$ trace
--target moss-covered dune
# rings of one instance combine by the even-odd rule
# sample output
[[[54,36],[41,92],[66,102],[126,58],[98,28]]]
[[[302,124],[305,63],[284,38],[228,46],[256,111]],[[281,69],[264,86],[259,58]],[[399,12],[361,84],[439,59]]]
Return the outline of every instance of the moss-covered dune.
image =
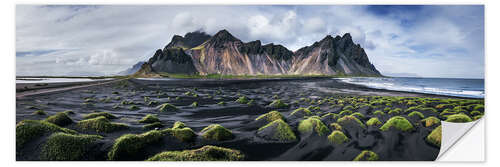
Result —
[[[412,124],[405,118],[401,116],[395,116],[391,118],[385,123],[385,124],[380,127],[380,130],[385,131],[386,131],[392,128],[395,129],[406,132],[414,130],[414,128]]]
[[[338,123],[343,126],[357,126],[362,128],[366,128],[366,125],[361,121],[357,118],[354,116],[348,115],[338,119],[337,122]]]
[[[193,150],[175,151],[168,151],[160,153],[148,159],[148,161],[233,161],[244,160],[244,154],[237,150],[227,148],[212,146],[208,145],[198,149]]]
[[[314,114],[310,111],[310,110],[306,108],[301,107],[297,109],[296,109],[291,113],[289,114],[292,116],[298,117],[300,118],[306,116],[310,116]]]
[[[84,135],[70,134],[59,132],[53,134],[49,136],[47,140],[43,146],[41,151],[40,158],[42,160],[70,161],[77,160],[95,160],[97,155],[90,150],[97,145],[97,140],[102,139],[102,136],[92,135]]]
[[[108,160],[138,160],[145,159],[144,155],[143,150],[147,145],[157,142],[159,142],[164,135],[161,131],[154,130],[141,134],[127,134],[120,137],[116,139],[111,149],[108,153]]]
[[[147,115],[142,118],[142,119],[137,122],[141,123],[151,123],[160,122],[159,118],[155,115],[151,114],[147,114]]]
[[[76,134],[77,132],[73,130],[62,128],[56,125],[46,121],[30,120],[24,120],[19,122],[16,126],[16,146],[17,148],[21,148],[28,142],[35,139],[47,134],[49,134],[57,132],[63,132],[71,134]]]
[[[433,116],[429,116],[431,117],[428,117],[424,119],[421,120],[421,122],[425,125],[423,126],[428,127],[432,126],[436,124],[440,124],[440,120],[437,118]]]
[[[265,114],[261,115],[254,120],[258,121],[261,120],[265,120],[269,123],[270,122],[272,122],[279,119],[283,119],[284,121],[284,118],[282,114],[280,112],[276,111],[273,111],[269,112]]]
[[[191,128],[187,127],[182,127],[174,125],[174,127],[173,128],[169,128],[162,130],[163,133],[168,134],[174,137],[183,142],[190,142],[195,140],[196,134]]]
[[[349,139],[343,132],[338,130],[335,130],[328,136],[328,140],[332,143],[337,144],[342,144],[349,141]]]
[[[382,123],[377,117],[373,117],[369,119],[366,123],[366,125],[370,126],[374,126],[381,125]]]
[[[98,117],[103,116],[108,119],[114,119],[118,118],[114,115],[107,112],[94,112],[96,113],[91,113],[84,116],[83,118],[86,119],[90,119]]]
[[[445,121],[448,122],[461,123],[466,122],[470,122],[473,120],[470,117],[465,114],[456,114],[452,115],[449,115]]]
[[[288,108],[289,106],[289,105],[283,102],[279,99],[275,100],[268,105],[269,107],[276,108]]]
[[[305,120],[303,120],[299,123],[298,130],[300,133],[305,134],[310,133],[314,133],[320,136],[323,136],[329,133],[330,131],[328,127],[316,116],[312,116],[314,117],[310,117]]]
[[[435,146],[439,147],[441,146],[442,132],[442,127],[441,125],[437,127],[426,137],[426,141],[431,144]]]
[[[104,133],[108,133],[120,130],[127,129],[128,127],[126,124],[110,122],[107,118],[103,116],[101,116],[94,118],[80,121],[77,123],[77,127],[84,131],[94,131],[99,133],[104,132]]]
[[[375,152],[367,150],[362,151],[358,156],[357,156],[352,160],[354,161],[374,161],[379,160],[379,157]]]
[[[73,123],[73,121],[67,114],[63,112],[60,112],[47,118],[46,121],[57,125],[62,126],[68,125],[72,123]]]
[[[289,142],[294,141],[297,139],[292,129],[286,122],[281,119],[277,119],[273,121],[262,127],[258,129],[257,135],[267,139],[283,142]]]
[[[178,108],[177,107],[173,105],[168,103],[165,103],[156,107],[158,111],[159,110],[161,112],[169,112],[178,111]]]
[[[220,141],[226,140],[230,140],[234,138],[235,137],[230,130],[229,130],[218,124],[212,124],[202,129],[201,133],[203,133],[202,136],[206,139]]]

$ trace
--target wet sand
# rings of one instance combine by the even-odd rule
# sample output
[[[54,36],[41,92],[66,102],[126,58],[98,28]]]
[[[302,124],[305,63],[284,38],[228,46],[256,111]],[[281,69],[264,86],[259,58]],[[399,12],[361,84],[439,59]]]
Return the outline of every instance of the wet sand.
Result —
[[[321,99],[332,97],[380,96],[425,97],[444,98],[454,97],[374,89],[340,82],[334,79],[322,78],[312,78],[310,79],[283,79],[227,80],[177,79],[161,81],[133,79],[92,86],[25,96],[17,98],[16,107],[16,122],[28,119],[33,120],[42,120],[51,115],[67,110],[72,110],[75,114],[69,115],[74,122],[82,120],[84,115],[97,111],[111,113],[119,118],[111,121],[130,125],[130,129],[109,133],[92,133],[80,131],[74,123],[64,127],[88,134],[98,134],[104,137],[92,160],[107,160],[106,155],[116,138],[128,133],[137,134],[147,132],[143,127],[144,123],[137,123],[140,119],[148,114],[156,114],[165,127],[170,127],[177,121],[181,121],[198,133],[197,139],[193,142],[179,142],[168,139],[164,139],[162,143],[148,146],[144,154],[129,160],[143,160],[160,152],[170,150],[181,150],[199,148],[205,145],[213,145],[240,150],[245,156],[245,160],[344,160],[351,161],[363,150],[371,150],[377,153],[381,160],[434,160],[439,152],[439,148],[428,143],[424,139],[435,127],[428,127],[418,126],[414,132],[403,132],[396,130],[380,131],[378,127],[369,126],[365,129],[357,127],[344,127],[344,133],[350,138],[349,142],[339,145],[334,145],[328,142],[326,136],[301,134],[297,129],[299,122],[304,119],[295,117],[290,115],[292,111],[300,107],[308,107],[312,104],[305,102],[297,102],[300,98]],[[267,140],[256,135],[259,128],[266,124],[254,120],[259,116],[274,110],[281,112],[299,140],[288,143]],[[232,131],[235,136],[233,140],[221,141],[211,141],[203,139],[200,132],[204,127],[215,123],[219,124]],[[16,160],[37,160],[40,148],[45,138],[41,138],[16,150]],[[175,112],[157,112],[156,105],[150,106],[145,102],[144,96],[160,104],[169,103],[176,106],[180,109]],[[320,116],[329,113],[340,113],[342,107],[331,107],[328,103],[317,105],[321,109],[314,114]],[[359,108],[352,112],[358,112],[364,115],[363,122],[374,116],[373,111],[381,109]],[[275,95],[290,106],[286,108],[274,108],[266,106],[276,99]],[[243,95],[254,100],[256,105],[241,104],[234,101]],[[129,110],[130,105],[123,105],[119,108],[112,108],[124,100],[131,101],[141,109]],[[381,122],[385,122],[392,116],[388,115],[378,116]],[[37,110],[44,110],[48,115],[36,115],[32,113]],[[85,98],[93,98],[97,100],[91,104],[84,103]],[[421,119],[407,118],[411,123],[417,125]],[[198,97],[186,95],[188,91],[196,93]],[[189,106],[195,101],[200,105],[196,107]],[[98,100],[108,98],[111,100],[105,102]],[[223,100],[227,105],[217,105]],[[434,113],[424,113],[426,118]],[[327,120],[323,120],[326,125],[331,124]],[[405,105],[395,107],[407,108]]]

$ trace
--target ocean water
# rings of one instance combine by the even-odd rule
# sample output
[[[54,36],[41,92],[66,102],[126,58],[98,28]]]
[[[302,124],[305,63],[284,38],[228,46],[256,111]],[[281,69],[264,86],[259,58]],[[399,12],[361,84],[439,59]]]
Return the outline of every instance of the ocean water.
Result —
[[[99,79],[81,78],[16,78],[16,83],[59,83],[78,82],[87,82],[98,81],[111,80],[112,78]]]
[[[351,78],[335,78],[343,82],[360,85],[366,86],[372,88],[391,90],[424,93],[462,97],[483,98],[485,94],[484,85],[484,79],[469,79],[447,78],[418,78],[402,77],[386,78],[364,77],[355,77]]]

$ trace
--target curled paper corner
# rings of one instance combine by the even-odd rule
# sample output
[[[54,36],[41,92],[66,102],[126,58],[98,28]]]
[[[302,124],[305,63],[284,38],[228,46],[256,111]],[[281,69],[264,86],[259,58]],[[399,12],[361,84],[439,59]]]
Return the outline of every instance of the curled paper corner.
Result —
[[[460,140],[475,126],[480,123],[481,125],[485,123],[482,122],[484,118],[482,118],[471,122],[463,123],[456,123],[441,121],[442,129],[442,133],[441,148],[439,153],[436,159],[436,161],[470,161],[468,160],[460,159],[456,159],[452,157],[446,157],[447,153],[448,155],[451,148],[452,149],[455,145]],[[481,161],[485,159],[479,159],[476,161]],[[484,125],[480,127],[484,129]],[[484,146],[484,143],[480,143],[483,144]],[[466,153],[469,154],[470,156],[470,153]]]

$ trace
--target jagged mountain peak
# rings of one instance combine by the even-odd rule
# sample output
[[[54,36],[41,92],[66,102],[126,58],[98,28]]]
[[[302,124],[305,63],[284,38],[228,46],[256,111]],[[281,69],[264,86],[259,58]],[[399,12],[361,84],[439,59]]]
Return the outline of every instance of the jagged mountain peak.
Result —
[[[243,42],[234,36],[227,30],[223,29],[211,36],[201,32],[187,33],[184,37],[180,36],[174,36],[171,43],[163,50],[159,50],[147,63],[153,72],[158,72],[192,74],[196,73],[201,74],[228,74],[232,75],[285,74],[298,74],[357,75],[380,76],[380,74],[370,62],[364,50],[360,45],[353,42],[351,35],[347,33],[341,36],[337,36],[327,35],[322,39],[309,46],[301,48],[294,52],[291,51],[282,45],[271,43],[263,45],[261,41],[257,40],[248,42]],[[205,37],[195,43],[193,39],[200,36]]]
[[[201,44],[207,40],[211,38],[211,36],[201,31],[196,31],[194,32],[189,32],[184,35],[184,37],[179,35],[175,35],[173,36],[171,42],[163,49],[165,50],[169,48],[178,48],[189,49],[197,46]]]

